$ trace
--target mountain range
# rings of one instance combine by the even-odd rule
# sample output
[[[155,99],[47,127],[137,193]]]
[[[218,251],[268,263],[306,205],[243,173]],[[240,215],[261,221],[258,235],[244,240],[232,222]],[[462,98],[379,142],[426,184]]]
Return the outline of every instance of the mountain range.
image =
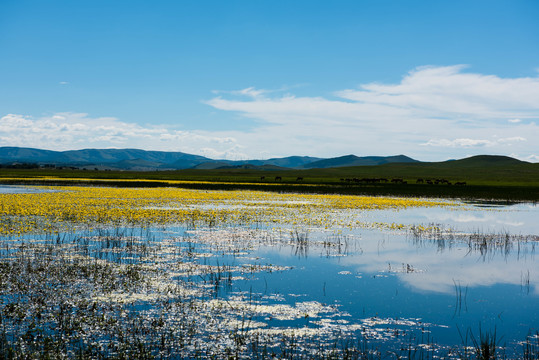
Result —
[[[137,149],[92,149],[57,151],[18,147],[0,147],[0,164],[5,165],[28,164],[50,167],[70,167],[98,169],[150,171],[151,170],[176,170],[193,168],[198,169],[213,169],[242,168],[268,170],[291,169],[308,169],[371,165],[379,165],[389,163],[414,163],[418,161],[404,155],[390,156],[373,156],[361,157],[350,155],[332,158],[323,158],[304,156],[294,156],[261,160],[217,160],[181,152],[149,151]]]

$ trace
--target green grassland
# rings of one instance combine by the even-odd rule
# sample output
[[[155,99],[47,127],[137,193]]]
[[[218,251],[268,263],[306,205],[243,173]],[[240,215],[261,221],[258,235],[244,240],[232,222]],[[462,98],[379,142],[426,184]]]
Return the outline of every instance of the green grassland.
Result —
[[[180,184],[181,187],[211,189],[246,189],[278,191],[382,195],[453,197],[465,198],[539,201],[539,164],[522,162],[511,158],[498,156],[477,156],[461,160],[432,163],[397,163],[372,166],[363,166],[300,170],[282,169],[269,171],[249,168],[234,168],[207,170],[193,169],[170,171],[154,171],[150,172],[40,169],[0,169],[0,183],[35,183],[36,178],[45,176],[68,179],[99,179],[101,184],[127,186],[118,180],[156,180],[152,183],[131,181],[130,186],[170,186],[166,181],[172,180],[195,181],[209,181],[205,184],[195,183]],[[446,182],[432,185],[426,183],[427,179],[433,181],[438,179]],[[364,179],[387,179],[387,181],[376,182],[360,181]],[[394,183],[392,179],[401,179],[407,183]],[[12,181],[7,178],[24,178],[25,180]],[[80,180],[79,183],[87,183],[89,180]],[[417,179],[423,179],[423,183],[417,183]],[[465,181],[466,185],[454,185]],[[59,180],[54,183],[64,183],[68,182]]]

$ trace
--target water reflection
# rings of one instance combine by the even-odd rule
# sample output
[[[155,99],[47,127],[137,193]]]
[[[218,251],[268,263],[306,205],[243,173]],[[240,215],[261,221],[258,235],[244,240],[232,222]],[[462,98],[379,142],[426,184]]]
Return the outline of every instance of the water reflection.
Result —
[[[259,342],[273,351],[290,338],[303,348],[330,346],[335,339],[365,339],[391,354],[411,344],[416,348],[443,349],[441,357],[463,344],[458,330],[496,329],[509,347],[508,356],[518,358],[519,344],[539,322],[539,271],[534,248],[539,242],[538,207],[527,203],[486,209],[474,206],[361,212],[358,216],[374,225],[358,229],[274,226],[235,226],[219,228],[151,227],[143,229],[101,229],[56,236],[5,238],[0,249],[0,258],[8,280],[25,290],[3,286],[5,302],[28,294],[27,285],[46,295],[48,309],[60,309],[67,304],[77,303],[67,314],[75,314],[81,309],[89,309],[87,336],[96,343],[106,336],[114,339],[118,332],[128,333],[132,327],[125,319],[128,314],[156,344],[178,329],[190,329],[179,333],[185,344],[198,343],[209,355],[217,346],[224,355],[231,349],[243,351],[248,341]],[[10,331],[27,334],[26,326],[41,314],[41,308],[32,305],[33,297],[4,306]],[[170,337],[170,358],[196,357],[200,348],[185,346],[177,350],[178,338]],[[78,285],[59,293],[50,283],[63,285],[66,278]],[[115,320],[116,328],[103,326],[101,314]],[[381,223],[405,224],[400,230],[374,226]],[[27,325],[20,325],[22,318],[32,311],[39,315],[26,317]],[[36,274],[47,281],[35,281]],[[150,329],[149,324],[160,325]]]
[[[364,238],[362,242],[363,255],[351,255],[341,260],[344,265],[354,267],[356,271],[370,274],[385,273],[392,273],[397,275],[400,280],[419,291],[430,291],[449,294],[454,293],[454,284],[456,280],[464,286],[472,287],[505,284],[522,285],[522,274],[527,274],[527,285],[533,294],[539,295],[539,273],[535,259],[535,242],[520,242],[509,247],[504,247],[503,251],[498,252],[494,250],[488,252],[472,251],[467,244],[451,242],[451,245],[438,246],[439,242],[421,243],[419,248],[417,241],[405,241],[403,237],[392,237],[386,240],[377,240],[374,235],[372,239]]]
[[[526,204],[536,204],[534,203],[527,203],[518,201],[504,200],[463,200],[463,203],[471,205],[475,207],[484,208],[489,208],[506,207],[504,208]]]
[[[293,252],[283,247],[261,247],[254,253],[272,262],[291,265],[295,269],[280,276],[279,284],[275,284],[275,291],[303,294],[308,298],[337,303],[340,309],[350,315],[349,320],[360,319],[363,327],[370,319],[416,319],[416,325],[429,323],[430,332],[438,341],[455,345],[462,341],[458,334],[459,329],[488,329],[496,329],[516,353],[519,341],[539,323],[539,268],[534,250],[539,241],[538,206],[520,203],[487,208],[469,207],[449,209],[413,209],[370,212],[363,217],[370,222],[392,222],[411,226],[412,231],[356,230],[343,231],[333,246],[323,244],[329,236],[326,232],[310,230],[306,244],[290,243]],[[421,225],[429,230],[415,231],[413,225]],[[295,256],[299,247],[301,257]]]
[[[423,208],[411,208],[397,211],[389,210],[383,210],[366,214],[367,221],[393,222],[407,224],[411,225],[416,224],[439,224],[446,228],[450,228],[458,232],[470,233],[474,233],[478,232],[487,234],[492,233],[529,234],[539,234],[539,222],[536,220],[539,214],[539,208],[537,204],[525,203],[520,203],[509,206],[498,206],[494,208],[482,208],[474,206],[468,206],[449,208],[436,207],[427,209]]]

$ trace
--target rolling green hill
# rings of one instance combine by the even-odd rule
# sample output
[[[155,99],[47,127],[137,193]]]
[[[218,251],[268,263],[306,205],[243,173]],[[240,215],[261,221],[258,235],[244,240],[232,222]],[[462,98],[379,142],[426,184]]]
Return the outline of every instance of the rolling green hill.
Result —
[[[250,189],[255,190],[355,194],[469,198],[480,199],[525,200],[539,201],[539,164],[520,161],[509,157],[483,155],[459,160],[425,163],[418,162],[406,163],[388,163],[380,165],[322,168],[301,170],[281,168],[274,166],[237,165],[216,169],[189,169],[169,171],[108,171],[57,169],[0,169],[0,183],[16,184],[27,183],[73,184],[73,180],[60,180],[64,178],[79,179],[76,183],[92,183],[93,179],[99,179],[101,185],[124,186],[172,186],[166,181],[183,179],[186,183],[172,185],[200,189]],[[135,180],[156,180],[152,183],[140,182],[131,182],[127,184],[121,181],[126,179]],[[35,178],[49,176],[59,179],[44,182]],[[391,182],[396,178],[403,182]],[[8,178],[19,178],[12,181]]]

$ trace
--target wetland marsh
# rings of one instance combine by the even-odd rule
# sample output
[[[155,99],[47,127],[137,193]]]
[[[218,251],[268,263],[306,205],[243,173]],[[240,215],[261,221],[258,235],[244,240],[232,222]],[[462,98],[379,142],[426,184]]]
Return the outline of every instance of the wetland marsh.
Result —
[[[0,351],[5,358],[103,358],[350,358],[354,359],[435,358],[483,358],[494,353],[496,358],[537,358],[539,353],[539,268],[535,252],[539,240],[538,205],[527,203],[468,203],[457,200],[280,193],[249,191],[190,190],[174,188],[57,187],[3,187],[0,199],[2,215],[0,225]]]

